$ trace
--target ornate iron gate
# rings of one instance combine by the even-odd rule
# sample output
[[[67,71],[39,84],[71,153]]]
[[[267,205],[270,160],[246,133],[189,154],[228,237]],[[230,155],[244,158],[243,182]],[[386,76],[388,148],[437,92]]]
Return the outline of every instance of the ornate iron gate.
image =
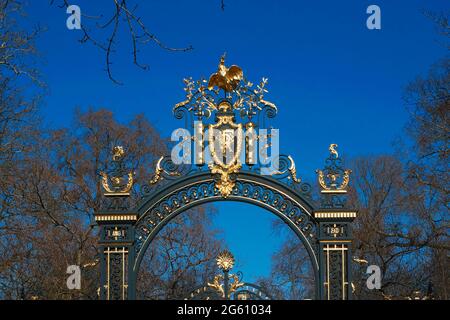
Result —
[[[200,286],[191,291],[184,300],[268,300],[272,299],[271,295],[265,290],[259,286],[252,283],[242,282],[243,273],[238,271],[236,274],[230,272],[234,265],[234,256],[227,250],[220,252],[216,259],[217,265],[221,272],[214,277],[213,281]]]
[[[175,118],[186,120],[185,128],[193,129],[194,135],[189,135],[188,129],[179,129],[182,140],[178,145],[178,156],[182,152],[182,157],[161,157],[157,163],[153,176],[147,184],[140,185],[141,197],[136,206],[130,206],[129,200],[134,181],[133,170],[126,168],[126,155],[122,147],[118,146],[113,149],[112,168],[109,172],[101,172],[105,201],[105,208],[94,214],[100,229],[101,275],[100,299],[136,299],[136,282],[140,264],[147,247],[162,228],[179,214],[194,206],[216,201],[238,201],[250,203],[269,210],[282,219],[296,234],[308,252],[315,275],[317,299],[350,299],[351,223],[356,216],[356,211],[346,208],[346,193],[351,171],[342,168],[336,144],[329,145],[330,154],[323,169],[317,171],[320,199],[314,200],[311,195],[311,186],[297,177],[295,162],[291,156],[279,155],[275,152],[268,156],[270,145],[277,142],[276,131],[264,132],[266,120],[275,117],[278,107],[265,99],[267,78],[256,86],[244,79],[242,70],[238,66],[225,67],[223,56],[218,71],[210,77],[209,81],[185,79],[186,100],[176,105],[174,109]],[[190,152],[192,146],[195,152]]]

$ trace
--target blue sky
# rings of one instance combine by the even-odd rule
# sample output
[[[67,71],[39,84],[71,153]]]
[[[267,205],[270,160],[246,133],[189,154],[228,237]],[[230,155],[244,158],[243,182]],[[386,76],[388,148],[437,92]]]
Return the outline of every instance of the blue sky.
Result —
[[[408,115],[402,103],[402,91],[406,84],[420,74],[425,74],[431,64],[444,56],[447,49],[442,45],[431,21],[420,12],[424,9],[436,11],[450,10],[450,4],[446,0],[376,1],[239,1],[225,0],[225,11],[220,11],[220,0],[188,1],[142,1],[139,8],[140,15],[150,30],[169,46],[178,47],[192,45],[194,49],[186,53],[166,52],[152,43],[140,49],[140,61],[149,65],[149,71],[142,71],[132,64],[130,40],[126,34],[119,34],[118,51],[112,56],[114,76],[125,84],[120,86],[111,83],[105,72],[104,53],[92,45],[78,43],[80,32],[67,30],[65,10],[49,5],[49,1],[30,1],[28,24],[38,23],[49,29],[39,40],[38,45],[45,62],[40,68],[49,87],[49,94],[44,101],[42,114],[49,125],[64,126],[71,122],[74,108],[105,107],[114,111],[117,118],[126,121],[138,113],[144,113],[165,137],[182,124],[174,119],[171,112],[173,105],[183,99],[183,77],[190,76],[197,78],[215,72],[220,55],[227,51],[227,63],[240,65],[249,81],[258,82],[263,75],[269,78],[267,99],[277,104],[280,113],[272,126],[280,128],[281,152],[292,155],[296,161],[298,172],[304,179],[314,182],[314,170],[322,165],[329,143],[338,143],[340,152],[346,157],[394,152],[393,141],[401,136]],[[240,262],[239,266],[249,280],[269,273],[272,253],[280,244],[282,238],[271,231],[271,224],[275,216],[248,205],[227,205],[218,204],[219,212],[214,224],[224,229],[224,237]],[[74,0],[70,3],[79,5],[83,13],[94,15],[111,11],[111,1]],[[371,3],[381,7],[382,30],[371,30],[366,29],[366,9]]]

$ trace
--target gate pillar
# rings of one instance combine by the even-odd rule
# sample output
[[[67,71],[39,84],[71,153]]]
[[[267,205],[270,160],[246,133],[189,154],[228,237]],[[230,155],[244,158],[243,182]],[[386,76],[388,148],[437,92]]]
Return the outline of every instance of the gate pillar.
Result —
[[[351,272],[350,267],[352,259],[351,252],[352,235],[351,234],[351,223],[356,216],[356,211],[322,209],[315,212],[314,214],[319,224],[319,248],[320,292],[321,299],[328,300],[342,300],[351,299]]]
[[[137,215],[135,213],[118,210],[113,211],[105,211],[96,213],[95,218],[100,228],[100,236],[99,247],[101,276],[100,299],[105,300],[121,300],[132,299],[135,291],[133,287],[134,283],[130,278],[132,274],[132,267],[134,260],[134,224],[137,219]]]
[[[351,287],[351,269],[352,257],[351,252],[352,236],[351,223],[356,217],[357,212],[346,207],[346,196],[351,170],[344,170],[341,166],[341,160],[338,155],[336,143],[329,146],[330,156],[326,160],[324,169],[316,171],[318,175],[318,180],[321,190],[321,204],[320,208],[315,210],[314,216],[318,224],[319,272],[319,295],[322,300],[344,300],[351,299],[352,290]]]
[[[101,300],[123,300],[135,298],[135,284],[132,269],[135,257],[134,243],[135,239],[134,230],[134,225],[137,220],[137,213],[129,211],[130,206],[129,201],[130,194],[133,184],[133,173],[125,168],[123,159],[125,154],[122,147],[118,146],[113,148],[113,155],[112,168],[108,173],[104,172],[100,172],[105,199],[101,207],[105,208],[94,213],[95,220],[99,226],[99,231],[100,239],[99,243],[100,277],[100,284],[99,295]]]

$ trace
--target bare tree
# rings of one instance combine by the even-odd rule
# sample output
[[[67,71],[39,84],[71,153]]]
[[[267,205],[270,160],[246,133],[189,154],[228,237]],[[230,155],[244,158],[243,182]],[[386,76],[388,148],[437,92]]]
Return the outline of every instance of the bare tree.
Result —
[[[39,29],[29,32],[21,29],[16,20],[25,15],[23,6],[20,2],[12,1],[0,0],[0,166],[4,166],[11,165],[11,161],[24,149],[26,143],[23,138],[28,136],[26,130],[32,125],[34,112],[36,111],[39,100],[39,96],[29,93],[26,89],[36,84],[41,84],[37,70],[31,66],[35,63],[35,59],[37,52],[35,46],[35,39],[40,31]],[[2,174],[8,170],[1,170]]]
[[[121,144],[128,153],[128,162],[136,170],[137,184],[150,180],[157,157],[167,152],[165,142],[143,116],[137,116],[127,124],[121,124],[114,119],[112,113],[106,110],[84,112],[78,112],[73,127],[36,133],[35,140],[23,161],[15,167],[14,178],[10,181],[11,195],[9,216],[5,217],[4,223],[7,227],[2,234],[0,245],[0,296],[17,299],[96,299],[99,281],[98,274],[97,229],[93,216],[94,211],[100,208],[102,200],[98,171],[104,169],[110,159],[113,145]],[[176,221],[175,225],[166,229],[161,233],[156,252],[163,254],[157,261],[166,265],[174,258],[166,255],[163,248],[180,249],[185,249],[176,257],[190,257],[181,259],[176,258],[177,264],[158,281],[166,282],[166,277],[176,280],[170,287],[165,285],[166,295],[171,296],[176,287],[180,291],[180,277],[186,278],[193,266],[206,263],[212,259],[218,247],[206,225],[208,220],[206,212],[199,216],[194,212]],[[66,289],[66,267],[73,264],[82,267],[82,287],[80,291]],[[132,202],[138,198],[138,190],[134,190]]]
[[[132,48],[133,63],[138,67],[145,70],[148,69],[148,65],[139,62],[140,47],[149,43],[153,43],[165,50],[173,52],[184,52],[192,50],[192,46],[177,48],[169,46],[163,42],[149,29],[140,16],[138,12],[138,6],[135,1],[117,0],[110,0],[111,9],[111,13],[105,15],[101,13],[97,15],[87,14],[83,7],[81,30],[83,34],[80,43],[91,43],[105,52],[105,65],[108,76],[115,84],[123,84],[115,78],[112,73],[112,55],[115,51],[118,43],[119,31],[123,28],[129,35]],[[70,6],[69,2],[65,0],[61,0],[60,7],[66,9]],[[54,0],[50,2],[53,4]]]
[[[427,78],[420,77],[407,86],[405,97],[405,101],[409,108],[411,115],[411,119],[407,127],[407,132],[415,143],[415,147],[412,153],[413,158],[409,164],[410,175],[416,179],[420,184],[429,186],[439,191],[441,196],[448,196],[448,187],[450,180],[449,172],[450,136],[450,60],[446,59],[433,66]]]
[[[354,223],[354,249],[355,260],[363,264],[356,265],[353,271],[353,285],[355,297],[361,299],[411,299],[420,291],[423,297],[439,299],[449,299],[450,287],[449,190],[450,180],[449,171],[450,111],[449,96],[450,89],[449,62],[447,57],[432,67],[427,77],[419,77],[407,86],[404,98],[411,116],[404,132],[412,139],[408,143],[411,147],[400,150],[398,155],[385,155],[356,158],[350,166],[353,170],[349,205],[358,209],[360,213]],[[382,286],[380,290],[368,290],[366,286],[366,263],[379,265],[382,273]],[[448,38],[448,17],[444,14],[427,14],[435,21],[440,34]],[[292,274],[289,269],[281,269],[276,264],[274,271],[288,279]],[[283,254],[287,245],[276,255]],[[289,253],[283,255],[286,261],[289,257]],[[267,281],[273,285],[275,281]],[[295,282],[294,274],[291,281]]]
[[[2,82],[8,79],[13,79],[22,76],[30,79],[34,82],[43,85],[39,78],[38,71],[33,67],[37,53],[35,42],[36,38],[42,31],[40,27],[36,27],[33,31],[22,30],[18,21],[26,16],[24,6],[21,2],[13,0],[0,0],[0,71],[1,69],[0,79]]]
[[[450,48],[450,43],[449,45],[448,41],[450,37],[449,13],[450,12],[433,12],[429,10],[424,10],[423,13],[424,15],[434,22],[437,32],[437,34],[441,36],[443,40],[448,42],[444,44],[447,48]]]
[[[162,233],[156,238],[147,251],[142,263],[138,279],[138,296],[142,299],[184,299],[195,288],[211,281],[214,275],[218,272],[215,260],[223,245],[217,238],[218,230],[212,229],[211,220],[213,211],[211,206],[196,208],[180,215],[164,228]]]
[[[14,264],[15,257],[24,255],[31,249],[17,246],[15,250],[4,250],[8,245],[12,233],[19,228],[16,224],[9,224],[10,219],[17,213],[14,199],[15,191],[14,186],[15,174],[20,163],[22,163],[33,143],[32,138],[36,132],[35,128],[38,123],[35,113],[39,102],[39,96],[26,91],[28,87],[34,89],[36,84],[43,85],[39,80],[38,72],[32,66],[36,53],[34,41],[40,30],[29,32],[21,29],[16,21],[25,14],[21,2],[0,0],[0,7],[0,246],[5,268],[15,269],[26,278],[27,269],[24,265],[20,266]],[[24,292],[22,283],[17,280],[16,289],[17,293]],[[11,283],[16,279],[9,279]]]
[[[273,224],[274,233],[286,238],[279,250],[272,255],[272,269],[269,276],[258,279],[258,283],[265,291],[270,292],[272,298],[279,300],[285,299],[294,300],[313,299],[315,296],[315,277],[308,252],[297,236],[290,230],[288,230],[284,222],[277,219]]]
[[[273,263],[271,277],[273,284],[281,289],[282,294],[279,299],[297,300],[312,299],[315,297],[315,279],[309,255],[304,247],[296,236],[290,234],[288,238],[284,243],[280,250],[273,257]]]
[[[432,249],[428,270],[432,271],[431,279],[436,296],[446,300],[450,298],[450,244],[449,233],[450,229],[449,198],[450,172],[449,168],[450,142],[450,60],[446,58],[433,66],[426,78],[419,77],[407,87],[405,95],[405,102],[411,112],[411,119],[407,126],[407,132],[414,142],[414,146],[410,153],[411,157],[406,166],[409,182],[412,190],[421,195],[423,204],[414,208],[420,216],[425,218],[426,226],[433,237],[430,241]],[[445,25],[448,32],[448,24]]]
[[[378,265],[382,273],[382,286],[380,290],[368,290],[365,284],[365,264],[360,267],[356,267],[354,274],[355,296],[361,298],[373,298],[406,299],[412,296],[415,291],[426,292],[437,266],[430,268],[431,258],[434,252],[441,252],[449,249],[448,234],[448,225],[441,220],[439,222],[434,219],[443,214],[448,216],[448,212],[443,212],[431,201],[430,194],[409,178],[408,173],[404,168],[404,163],[392,156],[382,156],[374,158],[359,158],[354,161],[353,191],[351,201],[352,205],[359,209],[359,215],[355,222],[355,239],[353,251],[357,259],[366,261],[370,264]],[[447,298],[444,296],[435,296],[439,298]]]

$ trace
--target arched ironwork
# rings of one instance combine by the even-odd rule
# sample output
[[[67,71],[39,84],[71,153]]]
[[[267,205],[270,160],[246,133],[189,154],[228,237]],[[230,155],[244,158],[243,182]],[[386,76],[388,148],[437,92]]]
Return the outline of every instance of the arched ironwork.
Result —
[[[236,291],[233,296],[234,300],[272,300],[272,296],[259,286],[252,283],[250,283],[244,282],[243,286]]]
[[[286,222],[299,237],[310,255],[314,269],[318,271],[317,245],[316,245],[317,233],[313,207],[309,201],[274,179],[261,177],[247,172],[240,172],[236,178],[236,183],[231,193],[225,201],[238,201],[250,203],[266,209],[274,213]],[[137,258],[133,269],[137,271],[141,260],[148,246],[161,229],[165,225],[177,215],[192,207],[211,202],[225,200],[215,186],[215,182],[209,173],[199,173],[201,174],[190,175],[186,178],[170,185],[170,188],[164,188],[155,195],[149,196],[138,209],[139,218],[135,224],[136,240],[135,247]]]
[[[174,106],[174,114],[177,119],[186,119],[186,128],[192,129],[193,135],[185,135],[177,145],[184,153],[181,159],[162,157],[157,161],[152,178],[148,182],[139,184],[141,197],[136,206],[130,206],[129,197],[135,181],[134,172],[126,167],[126,154],[122,147],[114,147],[111,171],[100,173],[106,204],[102,209],[95,213],[95,218],[100,227],[101,275],[101,299],[135,299],[136,280],[142,258],[148,246],[162,228],[179,214],[194,206],[216,201],[239,201],[253,204],[268,210],[283,220],[295,233],[308,251],[316,278],[316,299],[347,299],[351,297],[349,264],[352,238],[350,224],[356,216],[356,211],[346,209],[345,197],[351,171],[342,169],[336,143],[329,146],[330,155],[323,170],[317,170],[318,182],[321,192],[320,198],[315,200],[311,195],[311,186],[299,178],[293,157],[274,152],[269,156],[268,149],[277,142],[277,131],[264,131],[266,119],[274,118],[278,110],[275,104],[265,100],[267,79],[263,78],[257,87],[245,79],[242,70],[236,66],[226,67],[222,58],[218,71],[207,80],[185,79],[186,99]]]
[[[230,300],[273,300],[272,296],[259,286],[252,283],[244,282],[241,287],[231,294]],[[220,293],[216,290],[212,288],[207,285],[203,285],[196,288],[189,293],[185,299],[186,300],[222,300],[223,298]]]

